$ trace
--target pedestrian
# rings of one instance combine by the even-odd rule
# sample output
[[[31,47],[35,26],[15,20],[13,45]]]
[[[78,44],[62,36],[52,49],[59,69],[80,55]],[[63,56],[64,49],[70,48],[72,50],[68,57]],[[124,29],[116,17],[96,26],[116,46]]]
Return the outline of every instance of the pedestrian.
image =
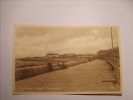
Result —
[[[62,64],[62,69],[66,68],[65,67],[64,61]]]
[[[57,62],[58,67],[60,67],[60,64]]]
[[[47,66],[48,68],[48,72],[52,72],[53,70],[53,66],[51,62],[49,62]]]

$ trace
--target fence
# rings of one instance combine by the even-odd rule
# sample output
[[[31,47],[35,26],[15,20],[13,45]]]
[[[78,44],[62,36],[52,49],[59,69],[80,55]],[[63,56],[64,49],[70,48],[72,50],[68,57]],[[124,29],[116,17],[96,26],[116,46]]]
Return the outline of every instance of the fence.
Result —
[[[105,50],[101,50],[97,52],[98,58],[107,60],[107,61],[112,67],[115,71],[115,76],[118,81],[119,85],[120,83],[120,62],[119,49],[118,47],[114,47],[116,48]]]

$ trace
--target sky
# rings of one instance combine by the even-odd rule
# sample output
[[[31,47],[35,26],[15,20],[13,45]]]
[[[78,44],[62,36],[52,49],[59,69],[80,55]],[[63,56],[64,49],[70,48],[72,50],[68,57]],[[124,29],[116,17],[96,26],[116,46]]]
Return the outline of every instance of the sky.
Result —
[[[15,56],[16,58],[29,57],[41,57],[46,56],[47,53],[54,53],[59,54],[70,53],[81,54],[90,53],[95,54],[100,50],[104,50],[112,48],[111,37],[111,27],[101,27],[77,26],[46,26],[42,27],[36,26],[32,26],[28,27],[25,26],[21,27],[17,27],[16,30],[15,50]],[[118,28],[116,27],[112,27],[113,43],[114,47],[118,46]]]

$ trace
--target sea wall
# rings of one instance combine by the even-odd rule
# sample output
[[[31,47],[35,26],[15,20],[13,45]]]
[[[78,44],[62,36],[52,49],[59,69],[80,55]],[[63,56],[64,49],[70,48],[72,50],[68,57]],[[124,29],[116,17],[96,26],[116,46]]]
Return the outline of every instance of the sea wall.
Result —
[[[35,76],[49,72],[48,69],[47,65],[44,65],[40,66],[36,66],[23,68],[19,68],[15,69],[15,81],[21,80],[24,79]],[[53,71],[55,71],[65,69],[69,67],[70,67],[80,64],[85,63],[85,61],[73,61],[65,63],[65,67],[64,67],[61,65],[60,67],[56,65],[53,65]]]

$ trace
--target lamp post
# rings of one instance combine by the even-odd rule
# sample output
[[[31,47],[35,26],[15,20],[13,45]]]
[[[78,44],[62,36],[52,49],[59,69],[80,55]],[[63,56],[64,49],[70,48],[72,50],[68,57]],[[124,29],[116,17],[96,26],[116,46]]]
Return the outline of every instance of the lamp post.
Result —
[[[112,48],[112,52],[111,56],[114,63],[114,59],[113,50],[113,39],[112,30],[112,26],[111,28],[111,36]]]
[[[112,26],[111,29],[111,38],[112,48],[113,50],[113,39],[112,30]]]

